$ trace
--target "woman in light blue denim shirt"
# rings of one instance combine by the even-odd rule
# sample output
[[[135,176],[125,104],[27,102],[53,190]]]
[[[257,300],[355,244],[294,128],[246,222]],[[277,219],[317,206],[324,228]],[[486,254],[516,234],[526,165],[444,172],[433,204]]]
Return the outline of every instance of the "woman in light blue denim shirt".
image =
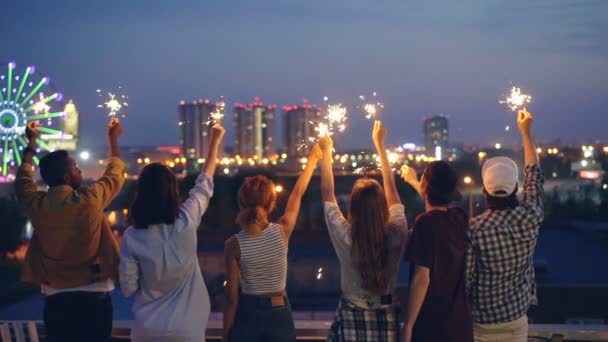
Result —
[[[121,289],[125,297],[135,293],[136,297],[133,308],[134,318],[131,335],[133,341],[146,341],[197,342],[204,341],[206,326],[210,311],[209,296],[203,280],[197,256],[197,229],[206,210],[213,192],[213,176],[215,168],[218,148],[224,134],[224,128],[217,124],[212,127],[209,152],[205,165],[186,201],[179,205],[179,194],[175,175],[165,166],[157,163],[149,164],[142,170],[138,180],[135,200],[130,211],[131,226],[125,232],[120,251],[121,259],[119,269]]]

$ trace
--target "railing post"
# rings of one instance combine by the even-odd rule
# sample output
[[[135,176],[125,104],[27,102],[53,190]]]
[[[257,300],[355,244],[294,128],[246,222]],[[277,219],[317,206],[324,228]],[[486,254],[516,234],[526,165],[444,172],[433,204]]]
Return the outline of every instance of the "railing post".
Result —
[[[25,342],[25,339],[22,327],[22,322],[20,321],[15,321],[11,323],[12,328],[13,328],[15,339],[16,342]]]
[[[2,342],[11,342],[11,337],[8,323],[4,322],[6,323],[0,323],[0,337]]]
[[[27,324],[27,330],[29,337],[29,341],[32,342],[39,342],[39,338],[37,329],[36,322],[32,321],[28,321]]]

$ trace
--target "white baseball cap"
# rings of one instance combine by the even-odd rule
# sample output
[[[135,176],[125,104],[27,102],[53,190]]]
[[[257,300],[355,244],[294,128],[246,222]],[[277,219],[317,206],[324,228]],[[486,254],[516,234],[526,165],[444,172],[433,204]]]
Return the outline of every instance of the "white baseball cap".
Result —
[[[516,163],[512,159],[505,157],[495,157],[487,160],[482,167],[482,177],[484,188],[491,196],[498,197],[506,197],[512,194],[517,185],[518,179],[518,168]]]

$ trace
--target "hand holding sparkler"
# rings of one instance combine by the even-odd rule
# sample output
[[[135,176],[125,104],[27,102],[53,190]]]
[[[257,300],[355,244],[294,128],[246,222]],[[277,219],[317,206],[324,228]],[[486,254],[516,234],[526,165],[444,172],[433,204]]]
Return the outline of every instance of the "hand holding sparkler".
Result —
[[[116,118],[112,118],[109,123],[107,127],[107,132],[108,136],[111,141],[117,141],[118,137],[122,134],[123,130],[122,126],[120,122],[121,121]]]
[[[211,131],[210,140],[212,144],[215,144],[219,145],[225,134],[225,129],[221,124],[217,123],[212,126]]]
[[[309,159],[316,160],[316,161],[324,159],[323,158],[323,152],[319,144],[315,144],[312,148],[309,154]]]
[[[416,192],[420,193],[420,182],[419,182],[416,170],[414,168],[404,164],[401,168],[401,178],[415,190]]]
[[[384,150],[384,143],[387,133],[387,132],[382,123],[380,120],[376,120],[374,124],[372,135],[373,142],[377,149],[382,150]]]
[[[531,113],[525,110],[520,110],[518,113],[517,124],[522,136],[526,136],[528,137],[530,136],[531,128],[534,119]]]
[[[330,151],[330,153],[333,149],[333,141],[330,136],[326,135],[325,136],[321,136],[319,141],[319,145],[322,151],[325,152]]]
[[[39,126],[38,122],[34,121],[30,121],[27,125],[25,132],[27,138],[29,143],[32,144],[40,137],[40,133]]]

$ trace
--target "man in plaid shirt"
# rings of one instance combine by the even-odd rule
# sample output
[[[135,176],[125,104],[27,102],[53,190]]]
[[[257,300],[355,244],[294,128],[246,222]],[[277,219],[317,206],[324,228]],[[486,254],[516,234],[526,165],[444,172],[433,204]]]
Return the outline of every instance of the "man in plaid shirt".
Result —
[[[467,254],[467,292],[469,296],[474,324],[474,333],[475,341],[528,341],[528,325],[526,313],[530,305],[537,304],[536,289],[533,265],[533,257],[540,226],[543,219],[543,177],[535,147],[530,134],[533,118],[528,111],[519,111],[517,121],[524,147],[525,165],[525,174],[523,200],[520,204],[517,195],[518,168],[514,161],[504,157],[491,158],[485,162],[482,168],[482,177],[488,209],[482,214],[470,220],[469,243]]]

